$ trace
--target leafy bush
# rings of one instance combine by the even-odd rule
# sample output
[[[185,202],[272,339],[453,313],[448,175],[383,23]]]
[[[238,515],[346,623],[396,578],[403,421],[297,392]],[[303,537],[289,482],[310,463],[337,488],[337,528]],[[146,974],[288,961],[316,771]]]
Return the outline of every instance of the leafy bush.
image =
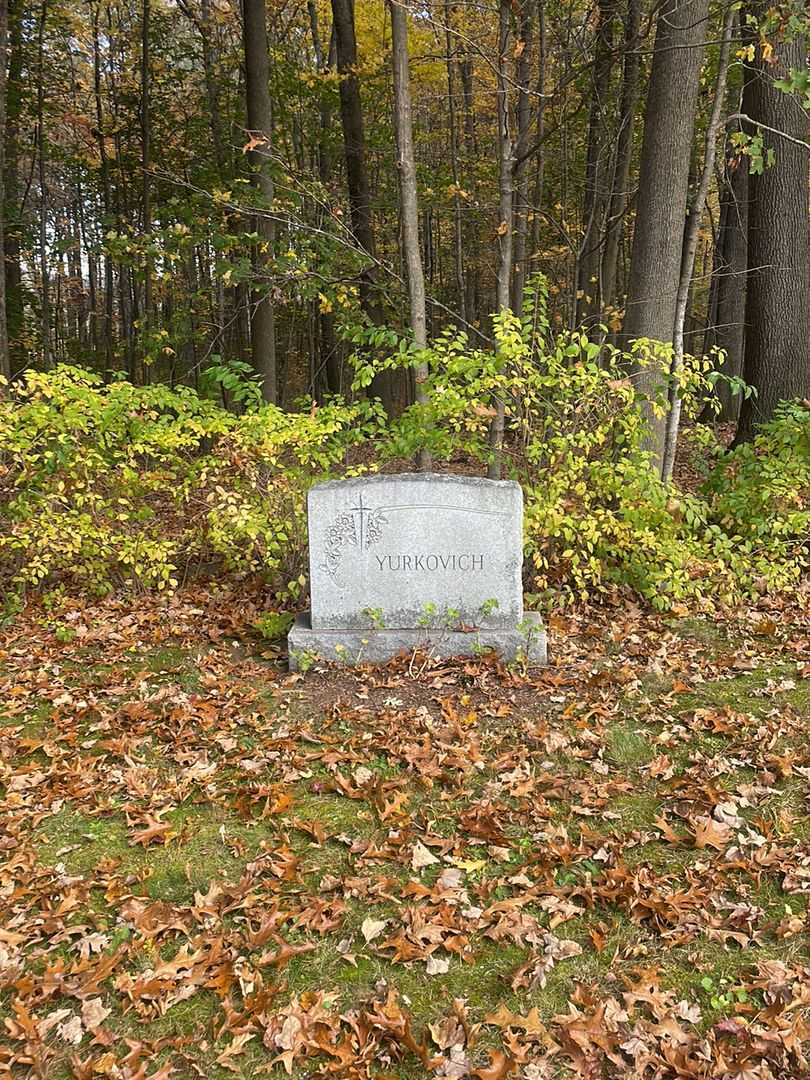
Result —
[[[54,579],[100,594],[121,586],[170,589],[193,564],[217,564],[236,572],[263,572],[280,594],[297,595],[306,583],[305,493],[343,459],[348,447],[373,435],[379,423],[377,411],[368,403],[349,405],[339,402],[305,413],[287,413],[268,405],[237,417],[188,388],[136,387],[123,380],[104,385],[96,375],[65,365],[48,374],[30,372],[0,404],[0,567],[20,589]]]
[[[746,558],[745,577],[753,583],[757,577],[773,587],[784,587],[795,581],[810,562],[810,401],[780,404],[773,420],[763,425],[752,442],[743,444],[721,459],[705,485],[713,519]]]
[[[552,340],[546,315],[546,284],[540,276],[528,286],[521,318],[507,311],[494,319],[494,349],[472,348],[466,334],[447,331],[422,352],[383,329],[355,333],[357,343],[390,350],[374,362],[365,348],[356,356],[357,387],[367,386],[378,370],[428,363],[428,405],[414,405],[390,425],[378,452],[384,457],[412,457],[424,446],[440,461],[462,453],[484,465],[490,458],[488,431],[498,398],[505,403],[509,434],[507,471],[523,485],[525,508],[526,590],[534,604],[593,599],[620,586],[632,590],[662,610],[688,597],[719,596],[728,599],[793,582],[802,570],[807,529],[805,506],[808,474],[807,425],[800,436],[802,409],[786,408],[751,448],[742,448],[730,457],[725,473],[704,491],[689,495],[661,482],[651,465],[646,417],[666,410],[669,386],[663,377],[655,397],[645,398],[630,373],[651,364],[667,372],[670,366],[672,347],[649,341],[634,342],[630,354],[596,343],[580,332],[566,332]],[[692,421],[715,402],[718,357],[686,357],[676,382],[686,418]],[[696,429],[705,447],[713,440],[706,428]]]
[[[427,446],[437,462],[459,457],[483,469],[491,454],[487,432],[498,401],[504,402],[507,419],[506,470],[523,484],[525,507],[526,592],[534,605],[594,599],[623,587],[662,609],[689,597],[733,598],[792,585],[807,566],[810,529],[810,409],[806,403],[785,405],[751,444],[719,456],[702,489],[690,495],[660,481],[650,466],[645,415],[665,407],[666,384],[655,400],[644,400],[629,372],[651,362],[666,370],[670,352],[654,342],[638,342],[630,355],[602,345],[575,331],[552,339],[545,316],[545,286],[541,278],[530,288],[521,318],[505,311],[494,322],[494,349],[474,348],[463,333],[447,331],[421,352],[385,327],[356,329],[356,390],[362,389],[381,368],[408,368],[417,361],[428,363],[428,404],[414,405],[389,422],[375,402],[338,400],[290,413],[259,403],[254,382],[235,364],[210,369],[212,392],[223,386],[242,412],[239,416],[188,388],[136,387],[121,379],[107,385],[79,368],[61,367],[48,374],[31,373],[0,402],[0,573],[17,591],[46,583],[101,593],[120,586],[167,589],[193,569],[264,574],[276,598],[276,614],[260,632],[269,633],[306,588],[306,490],[321,479],[350,474],[347,453],[358,447],[366,464],[411,457]],[[696,417],[713,394],[715,359],[687,358],[678,380],[686,416]]]

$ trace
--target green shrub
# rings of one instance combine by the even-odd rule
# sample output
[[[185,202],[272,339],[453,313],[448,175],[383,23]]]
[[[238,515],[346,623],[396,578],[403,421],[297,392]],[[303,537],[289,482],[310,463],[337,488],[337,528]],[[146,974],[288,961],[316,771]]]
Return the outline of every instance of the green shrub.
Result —
[[[368,403],[349,405],[339,402],[304,413],[287,413],[268,405],[237,417],[188,388],[136,387],[122,379],[105,385],[95,374],[63,365],[50,373],[30,372],[0,404],[0,568],[21,589],[56,580],[98,594],[120,586],[171,589],[193,565],[214,563],[237,573],[263,572],[280,594],[297,596],[306,584],[305,493],[312,484],[330,474],[351,445],[371,437],[379,423],[377,411]]]
[[[170,589],[196,569],[265,576],[278,605],[258,631],[273,636],[307,589],[306,491],[321,479],[349,474],[347,452],[361,446],[365,463],[411,457],[426,446],[438,462],[459,455],[482,469],[489,459],[488,427],[498,401],[504,402],[507,419],[506,468],[525,491],[525,589],[533,606],[597,599],[620,588],[639,595],[661,610],[688,598],[729,599],[792,586],[806,568],[810,551],[810,409],[806,403],[785,405],[750,445],[722,454],[701,490],[688,494],[661,482],[650,466],[645,412],[665,407],[666,385],[656,401],[644,401],[628,372],[647,362],[667,367],[667,347],[639,341],[630,355],[596,344],[579,332],[551,337],[545,315],[543,279],[533,282],[521,317],[505,311],[495,319],[493,349],[472,347],[464,333],[446,332],[421,352],[386,328],[356,330],[356,389],[362,389],[381,368],[408,368],[417,360],[428,362],[428,401],[387,422],[377,403],[336,401],[290,413],[259,403],[252,383],[242,391],[237,367],[227,368],[228,392],[245,412],[238,416],[187,388],[136,387],[121,379],[108,384],[79,368],[61,367],[47,374],[31,372],[0,401],[0,581],[8,597],[33,586],[103,593],[118,587]],[[686,417],[696,417],[713,393],[715,359],[687,358],[679,379]],[[707,450],[708,429],[694,429]]]
[[[722,458],[708,479],[704,489],[710,501],[712,519],[741,554],[739,571],[746,583],[755,584],[758,580],[770,587],[784,587],[794,583],[810,563],[810,402],[781,403],[773,420],[762,426],[752,442],[743,444]]]
[[[283,611],[281,612],[266,612],[256,621],[255,628],[262,637],[271,642],[285,637],[293,623],[292,613]]]
[[[646,415],[665,410],[669,386],[663,379],[655,398],[645,399],[628,373],[650,364],[669,370],[672,347],[649,341],[636,341],[630,354],[593,342],[582,332],[565,333],[552,340],[545,312],[546,286],[541,276],[529,285],[521,317],[506,311],[494,319],[494,349],[472,348],[465,334],[449,330],[422,351],[380,328],[354,334],[361,346],[390,347],[382,359],[370,360],[368,347],[356,355],[357,387],[367,386],[377,371],[428,362],[428,405],[414,405],[390,425],[378,451],[382,457],[412,457],[424,446],[439,460],[462,454],[486,465],[490,456],[488,429],[498,398],[505,403],[508,434],[506,469],[524,488],[526,589],[530,601],[539,605],[593,599],[621,587],[641,595],[660,610],[694,596],[730,599],[796,581],[806,553],[807,413],[788,406],[751,447],[735,452],[714,486],[690,495],[662,483],[651,466]],[[686,419],[692,421],[715,402],[718,357],[687,357],[677,379]],[[712,439],[707,428],[693,428],[706,451]]]

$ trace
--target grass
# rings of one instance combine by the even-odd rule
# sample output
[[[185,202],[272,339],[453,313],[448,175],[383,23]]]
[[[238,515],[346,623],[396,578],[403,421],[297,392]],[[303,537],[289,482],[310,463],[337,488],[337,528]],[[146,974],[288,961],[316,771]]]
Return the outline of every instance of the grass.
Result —
[[[656,754],[648,736],[641,732],[629,722],[624,722],[613,726],[608,734],[606,750],[606,755],[611,762],[617,765],[632,769],[636,768],[649,762]]]

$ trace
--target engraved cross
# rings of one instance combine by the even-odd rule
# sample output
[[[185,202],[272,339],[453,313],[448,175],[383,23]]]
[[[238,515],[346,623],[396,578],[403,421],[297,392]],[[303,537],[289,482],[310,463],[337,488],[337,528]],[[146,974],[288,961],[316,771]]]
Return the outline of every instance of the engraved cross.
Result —
[[[351,509],[352,513],[359,513],[360,531],[359,529],[360,541],[359,546],[361,551],[364,550],[364,537],[366,516],[372,513],[371,509],[363,505],[362,493],[358,498],[358,505]]]

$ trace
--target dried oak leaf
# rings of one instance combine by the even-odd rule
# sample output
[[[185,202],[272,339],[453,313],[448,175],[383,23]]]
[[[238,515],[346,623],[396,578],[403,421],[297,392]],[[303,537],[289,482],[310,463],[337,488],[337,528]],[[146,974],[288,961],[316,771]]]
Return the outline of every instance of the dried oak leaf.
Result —
[[[719,850],[725,850],[730,842],[732,834],[732,830],[728,825],[718,822],[707,816],[701,816],[696,818],[694,822],[695,840],[695,847],[702,849],[709,847]]]
[[[471,1074],[472,1080],[501,1080],[514,1072],[517,1067],[517,1063],[502,1051],[498,1050],[493,1051],[489,1065],[474,1069]]]
[[[256,1037],[256,1032],[249,1032],[238,1033],[219,1055],[215,1061],[220,1067],[232,1072],[236,1073],[240,1072],[239,1066],[234,1065],[232,1059],[235,1057],[244,1053],[245,1046],[248,1042]]]
[[[134,833],[129,846],[141,845],[145,847],[153,843],[166,844],[173,834],[170,823],[161,821],[150,814],[145,815],[146,826]]]
[[[111,1010],[105,1007],[101,998],[91,998],[82,1002],[82,1023],[87,1030],[93,1032],[99,1027],[110,1014]]]
[[[533,1007],[525,1017],[513,1012],[502,1002],[496,1011],[485,1016],[484,1023],[493,1024],[503,1029],[509,1027],[521,1029],[528,1035],[534,1035],[547,1036],[547,1030],[539,1016],[537,1007]]]

